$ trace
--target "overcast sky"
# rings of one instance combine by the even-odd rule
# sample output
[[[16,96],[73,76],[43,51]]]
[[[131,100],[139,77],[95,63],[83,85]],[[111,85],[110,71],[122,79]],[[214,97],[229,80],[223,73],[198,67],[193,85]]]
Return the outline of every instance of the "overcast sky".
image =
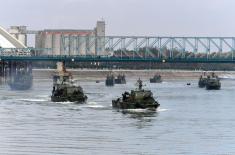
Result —
[[[85,29],[89,29],[94,28],[96,21],[103,18],[106,22],[106,35],[152,35],[156,36],[160,35],[171,36],[235,36],[235,0],[0,0],[1,4],[0,14],[1,26],[6,28],[12,25],[26,25],[30,29],[62,28]]]

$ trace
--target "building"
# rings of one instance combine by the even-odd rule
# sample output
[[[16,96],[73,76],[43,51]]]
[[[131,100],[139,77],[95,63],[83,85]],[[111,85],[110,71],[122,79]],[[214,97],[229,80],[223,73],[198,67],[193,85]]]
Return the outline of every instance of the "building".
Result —
[[[9,30],[8,28],[8,32],[19,41],[26,46],[27,46],[27,33],[26,26],[11,26]]]
[[[93,29],[87,30],[65,29],[46,29],[38,32],[35,37],[35,47],[38,48],[48,48],[52,50],[41,52],[42,55],[48,54],[49,55],[88,55],[86,54],[93,55],[98,55],[105,51],[105,38],[104,40],[105,32],[105,22],[103,21],[97,21],[96,27]]]

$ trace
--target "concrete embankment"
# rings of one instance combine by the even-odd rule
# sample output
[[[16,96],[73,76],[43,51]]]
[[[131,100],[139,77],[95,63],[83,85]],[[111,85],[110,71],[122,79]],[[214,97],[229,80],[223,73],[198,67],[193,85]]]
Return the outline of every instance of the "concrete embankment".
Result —
[[[121,74],[125,74],[127,78],[137,78],[148,79],[154,75],[156,73],[161,75],[163,79],[172,80],[191,79],[198,79],[199,77],[203,72],[204,71],[196,71],[176,70],[112,70],[115,76],[116,75]],[[106,76],[110,71],[111,70],[96,70],[82,69],[84,70],[78,69],[68,69],[72,74],[75,79],[81,79],[87,80],[85,79],[94,80],[104,80]],[[35,69],[34,68],[33,73],[35,79],[47,79],[52,77],[56,70],[50,69]],[[231,77],[235,77],[235,72],[233,71],[217,71],[215,72],[218,76],[223,77],[229,76]]]

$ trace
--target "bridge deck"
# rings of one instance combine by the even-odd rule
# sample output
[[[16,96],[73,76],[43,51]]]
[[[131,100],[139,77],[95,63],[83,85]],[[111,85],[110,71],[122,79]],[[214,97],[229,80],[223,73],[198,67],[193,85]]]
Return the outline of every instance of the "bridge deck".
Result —
[[[137,57],[124,57],[104,56],[69,56],[62,55],[58,56],[0,56],[0,60],[3,61],[58,61],[77,62],[153,62],[172,63],[235,63],[235,58],[209,58],[155,58],[149,57],[145,58]]]

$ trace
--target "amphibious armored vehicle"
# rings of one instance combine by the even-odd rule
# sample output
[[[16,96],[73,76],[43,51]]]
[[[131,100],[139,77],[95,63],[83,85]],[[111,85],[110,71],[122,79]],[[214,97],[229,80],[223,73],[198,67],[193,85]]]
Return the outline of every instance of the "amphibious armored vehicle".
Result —
[[[109,73],[106,77],[106,81],[105,82],[106,86],[114,86],[115,82],[115,79],[113,74]]]
[[[150,83],[161,83],[162,81],[161,75],[155,74],[153,78],[150,78]]]
[[[51,97],[51,101],[56,102],[64,102],[68,101],[73,102],[83,103],[87,100],[87,96],[84,93],[82,87],[74,84],[71,73],[65,71],[65,69],[61,69],[63,70],[57,74],[56,73],[53,77],[53,88]]]
[[[115,84],[126,84],[126,82],[125,75],[123,74],[121,75],[120,73],[115,80]]]
[[[198,83],[199,88],[204,88],[205,87],[207,82],[207,77],[205,72],[204,74],[200,76]]]
[[[206,87],[207,90],[212,90],[213,89],[217,90],[221,88],[220,78],[219,80],[218,76],[215,75],[215,73],[212,73],[212,76],[208,76],[207,78]]]
[[[142,89],[143,85],[141,80],[140,79],[137,81],[138,87],[136,90],[131,90],[131,92],[124,92],[121,97],[115,100],[112,100],[112,104],[113,108],[122,109],[122,110],[129,109],[142,109],[153,110],[153,111],[157,109],[160,105],[153,97],[153,95],[151,91],[150,90],[146,90]]]

